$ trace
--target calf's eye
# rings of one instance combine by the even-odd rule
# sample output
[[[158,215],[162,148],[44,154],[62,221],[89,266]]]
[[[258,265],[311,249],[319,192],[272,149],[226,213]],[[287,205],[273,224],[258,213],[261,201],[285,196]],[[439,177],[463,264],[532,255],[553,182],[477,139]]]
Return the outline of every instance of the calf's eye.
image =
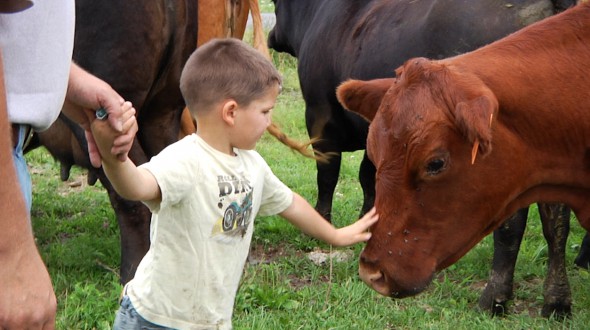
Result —
[[[426,170],[427,174],[431,175],[435,175],[439,173],[444,169],[446,164],[444,159],[439,158],[431,161],[426,165]]]

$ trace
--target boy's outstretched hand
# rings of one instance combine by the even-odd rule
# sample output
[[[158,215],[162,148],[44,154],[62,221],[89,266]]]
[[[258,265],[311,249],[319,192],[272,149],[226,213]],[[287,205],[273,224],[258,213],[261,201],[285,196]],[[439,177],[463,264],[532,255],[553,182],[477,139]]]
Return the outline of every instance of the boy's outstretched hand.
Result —
[[[351,225],[338,229],[325,219],[304,199],[296,193],[293,193],[293,203],[285,210],[279,214],[305,233],[311,236],[336,246],[346,246],[369,240],[372,234],[367,230],[379,219],[375,208],[372,209],[360,219]]]
[[[375,208],[373,207],[370,211],[366,213],[363,217],[354,223],[348,226],[340,228],[336,230],[337,234],[331,243],[336,246],[345,246],[369,240],[371,237],[371,233],[367,231],[371,226],[377,222],[379,217]]]

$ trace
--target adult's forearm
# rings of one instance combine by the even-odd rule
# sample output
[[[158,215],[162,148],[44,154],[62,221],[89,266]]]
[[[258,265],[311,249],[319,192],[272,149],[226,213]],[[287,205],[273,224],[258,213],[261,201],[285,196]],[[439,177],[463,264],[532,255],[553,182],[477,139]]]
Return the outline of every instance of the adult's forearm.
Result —
[[[3,180],[0,186],[0,202],[3,212],[0,223],[0,329],[54,329],[57,303],[49,275],[35,244],[28,213],[18,180],[12,156],[12,146],[6,105],[2,61],[0,55],[0,172]]]
[[[76,64],[72,62],[70,72],[66,100],[80,107],[91,109],[98,109],[101,105],[101,95],[107,95],[114,92],[110,85],[102,80],[81,68]]]

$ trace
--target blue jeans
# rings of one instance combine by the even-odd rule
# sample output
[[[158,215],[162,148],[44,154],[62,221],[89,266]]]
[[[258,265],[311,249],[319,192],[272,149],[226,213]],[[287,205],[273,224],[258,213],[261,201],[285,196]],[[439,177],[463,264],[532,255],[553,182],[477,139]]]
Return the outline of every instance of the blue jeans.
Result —
[[[124,295],[121,301],[120,306],[115,319],[113,327],[113,330],[142,330],[163,329],[167,329],[172,330],[174,329],[154,324],[146,320],[140,315],[138,313],[133,306],[128,296]]]
[[[31,207],[32,203],[32,184],[31,179],[25,158],[23,152],[23,145],[27,137],[26,135],[28,131],[25,126],[19,124],[18,141],[16,146],[13,150],[13,158],[16,169],[17,175],[27,208],[29,216],[30,216]]]

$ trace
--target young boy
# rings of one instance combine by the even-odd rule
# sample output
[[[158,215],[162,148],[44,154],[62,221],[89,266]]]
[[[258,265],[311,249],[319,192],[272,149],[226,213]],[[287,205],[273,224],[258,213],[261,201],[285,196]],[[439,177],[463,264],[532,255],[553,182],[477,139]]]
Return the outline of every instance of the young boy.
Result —
[[[319,215],[310,204],[276,178],[261,156],[253,149],[271,121],[271,114],[281,87],[281,77],[271,62],[245,43],[236,39],[217,39],[199,47],[188,60],[182,73],[180,87],[190,112],[197,122],[197,132],[169,146],[149,162],[137,167],[129,160],[122,162],[111,156],[110,149],[117,134],[103,122],[95,121],[92,130],[103,159],[103,168],[117,192],[126,199],[143,201],[152,211],[150,248],[140,264],[134,278],[126,286],[123,299],[113,329],[139,329],[143,327],[190,329],[231,329],[232,311],[235,297],[248,253],[256,215],[279,214],[307,234],[337,246],[349,245],[368,240],[371,236],[366,230],[378,220],[374,210],[352,225],[337,230]]]

